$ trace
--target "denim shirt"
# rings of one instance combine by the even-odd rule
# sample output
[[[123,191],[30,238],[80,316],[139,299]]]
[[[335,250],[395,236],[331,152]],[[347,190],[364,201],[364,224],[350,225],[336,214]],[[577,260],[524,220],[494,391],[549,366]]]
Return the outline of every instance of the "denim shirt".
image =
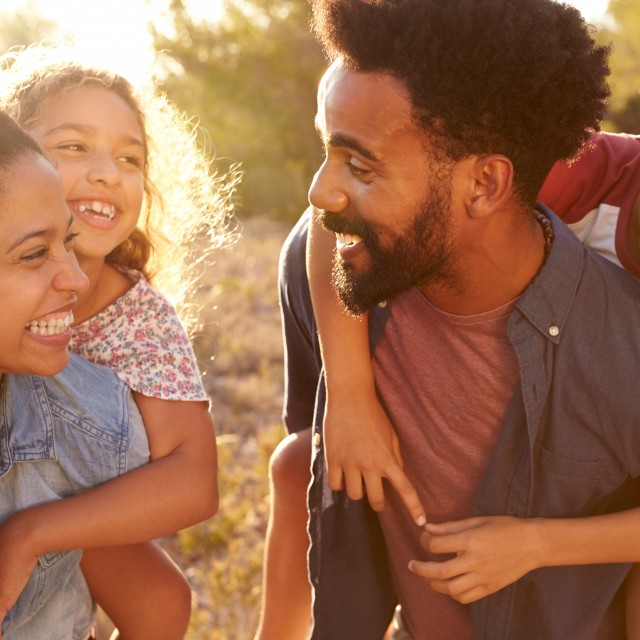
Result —
[[[145,429],[128,387],[107,368],[93,364],[73,354],[65,370],[52,378],[24,375],[4,375],[0,392],[0,522],[21,509],[73,495],[96,486],[147,462],[150,454]],[[26,586],[2,623],[3,640],[80,640],[86,637],[91,623],[91,597],[79,567],[82,552],[78,550],[62,551],[52,549],[39,558]]]
[[[556,237],[544,267],[517,302],[508,324],[509,337],[519,362],[520,380],[501,426],[499,440],[475,500],[474,514],[570,518],[615,512],[640,505],[640,403],[635,374],[640,358],[640,284],[625,272],[585,248],[556,216],[541,205],[536,205],[551,218]],[[395,604],[382,534],[376,517],[365,501],[351,502],[344,492],[331,492],[326,483],[321,431],[324,394],[323,386],[300,390],[292,383],[285,397],[285,419],[291,424],[313,424],[316,435],[314,439],[313,479],[309,494],[311,548],[309,560],[314,594],[314,640],[375,640],[383,637]],[[623,582],[631,565],[623,563],[544,568],[536,570],[498,592],[470,605],[473,640],[615,640],[625,637]],[[304,353],[303,363],[314,361],[307,353],[315,348],[315,327],[307,287],[296,265],[304,258],[306,222],[302,219],[285,243],[281,260],[281,295],[289,380],[296,380],[298,355]],[[370,334],[373,348],[383,332],[388,307],[370,313]]]

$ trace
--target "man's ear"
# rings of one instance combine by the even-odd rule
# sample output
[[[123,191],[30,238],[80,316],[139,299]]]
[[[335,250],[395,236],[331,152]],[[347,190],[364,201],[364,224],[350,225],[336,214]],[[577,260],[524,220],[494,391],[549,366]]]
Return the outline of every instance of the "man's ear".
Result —
[[[470,216],[476,218],[484,217],[503,207],[513,197],[513,166],[511,162],[506,156],[498,154],[489,154],[475,157],[469,168],[471,175],[470,189],[467,201],[467,209]]]

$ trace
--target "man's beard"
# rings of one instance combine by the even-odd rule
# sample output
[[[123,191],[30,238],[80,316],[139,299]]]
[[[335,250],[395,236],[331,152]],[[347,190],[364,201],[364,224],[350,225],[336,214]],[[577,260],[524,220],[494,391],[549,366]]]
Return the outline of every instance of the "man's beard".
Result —
[[[370,265],[366,271],[357,274],[352,267],[344,263],[336,251],[332,273],[332,282],[346,310],[355,317],[361,315],[380,302],[396,296],[414,286],[420,286],[430,283],[446,283],[453,280],[456,270],[453,258],[450,234],[451,208],[450,190],[447,185],[431,189],[408,229],[393,240],[391,247],[382,247],[378,237],[368,224],[360,218],[348,217],[324,211],[319,214],[322,225],[335,232],[359,235],[365,244],[370,257]]]

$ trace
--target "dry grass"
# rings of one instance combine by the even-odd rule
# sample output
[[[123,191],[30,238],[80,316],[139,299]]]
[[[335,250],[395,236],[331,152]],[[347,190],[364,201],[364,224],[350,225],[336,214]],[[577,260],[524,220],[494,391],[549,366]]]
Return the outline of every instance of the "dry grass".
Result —
[[[163,542],[189,578],[196,598],[188,640],[247,640],[254,635],[259,611],[263,546],[268,514],[267,464],[271,452],[283,435],[281,420],[283,379],[282,344],[277,294],[277,264],[280,247],[290,227],[280,223],[257,219],[246,222],[240,241],[221,252],[211,272],[210,284],[200,290],[204,333],[195,340],[196,354],[206,370],[205,384],[212,399],[212,412],[218,433],[220,504],[219,513],[213,518]]]
[[[254,219],[245,223],[241,238],[232,246],[219,251],[216,263],[207,275],[208,283],[199,290],[200,319],[204,329],[193,342],[204,376],[205,385],[212,401],[212,413],[218,437],[220,507],[214,518],[160,541],[188,577],[194,595],[193,612],[187,640],[251,640],[257,626],[259,613],[264,539],[269,511],[267,470],[270,454],[284,434],[281,419],[283,380],[282,345],[277,289],[277,265],[280,248],[289,230],[287,225],[263,219]],[[108,638],[113,626],[101,618],[98,631],[100,640]]]

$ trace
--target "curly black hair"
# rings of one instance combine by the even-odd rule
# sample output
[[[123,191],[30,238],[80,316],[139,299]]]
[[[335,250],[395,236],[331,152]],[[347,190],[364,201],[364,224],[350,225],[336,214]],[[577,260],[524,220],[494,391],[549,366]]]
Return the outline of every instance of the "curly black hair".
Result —
[[[470,154],[503,153],[514,165],[514,188],[525,203],[533,201],[554,161],[572,157],[602,121],[610,92],[607,82],[609,48],[595,43],[590,28],[575,8],[549,0],[313,0],[313,28],[330,61],[338,59],[352,71],[388,73],[404,83],[412,100],[415,118],[430,140],[455,162]]]

